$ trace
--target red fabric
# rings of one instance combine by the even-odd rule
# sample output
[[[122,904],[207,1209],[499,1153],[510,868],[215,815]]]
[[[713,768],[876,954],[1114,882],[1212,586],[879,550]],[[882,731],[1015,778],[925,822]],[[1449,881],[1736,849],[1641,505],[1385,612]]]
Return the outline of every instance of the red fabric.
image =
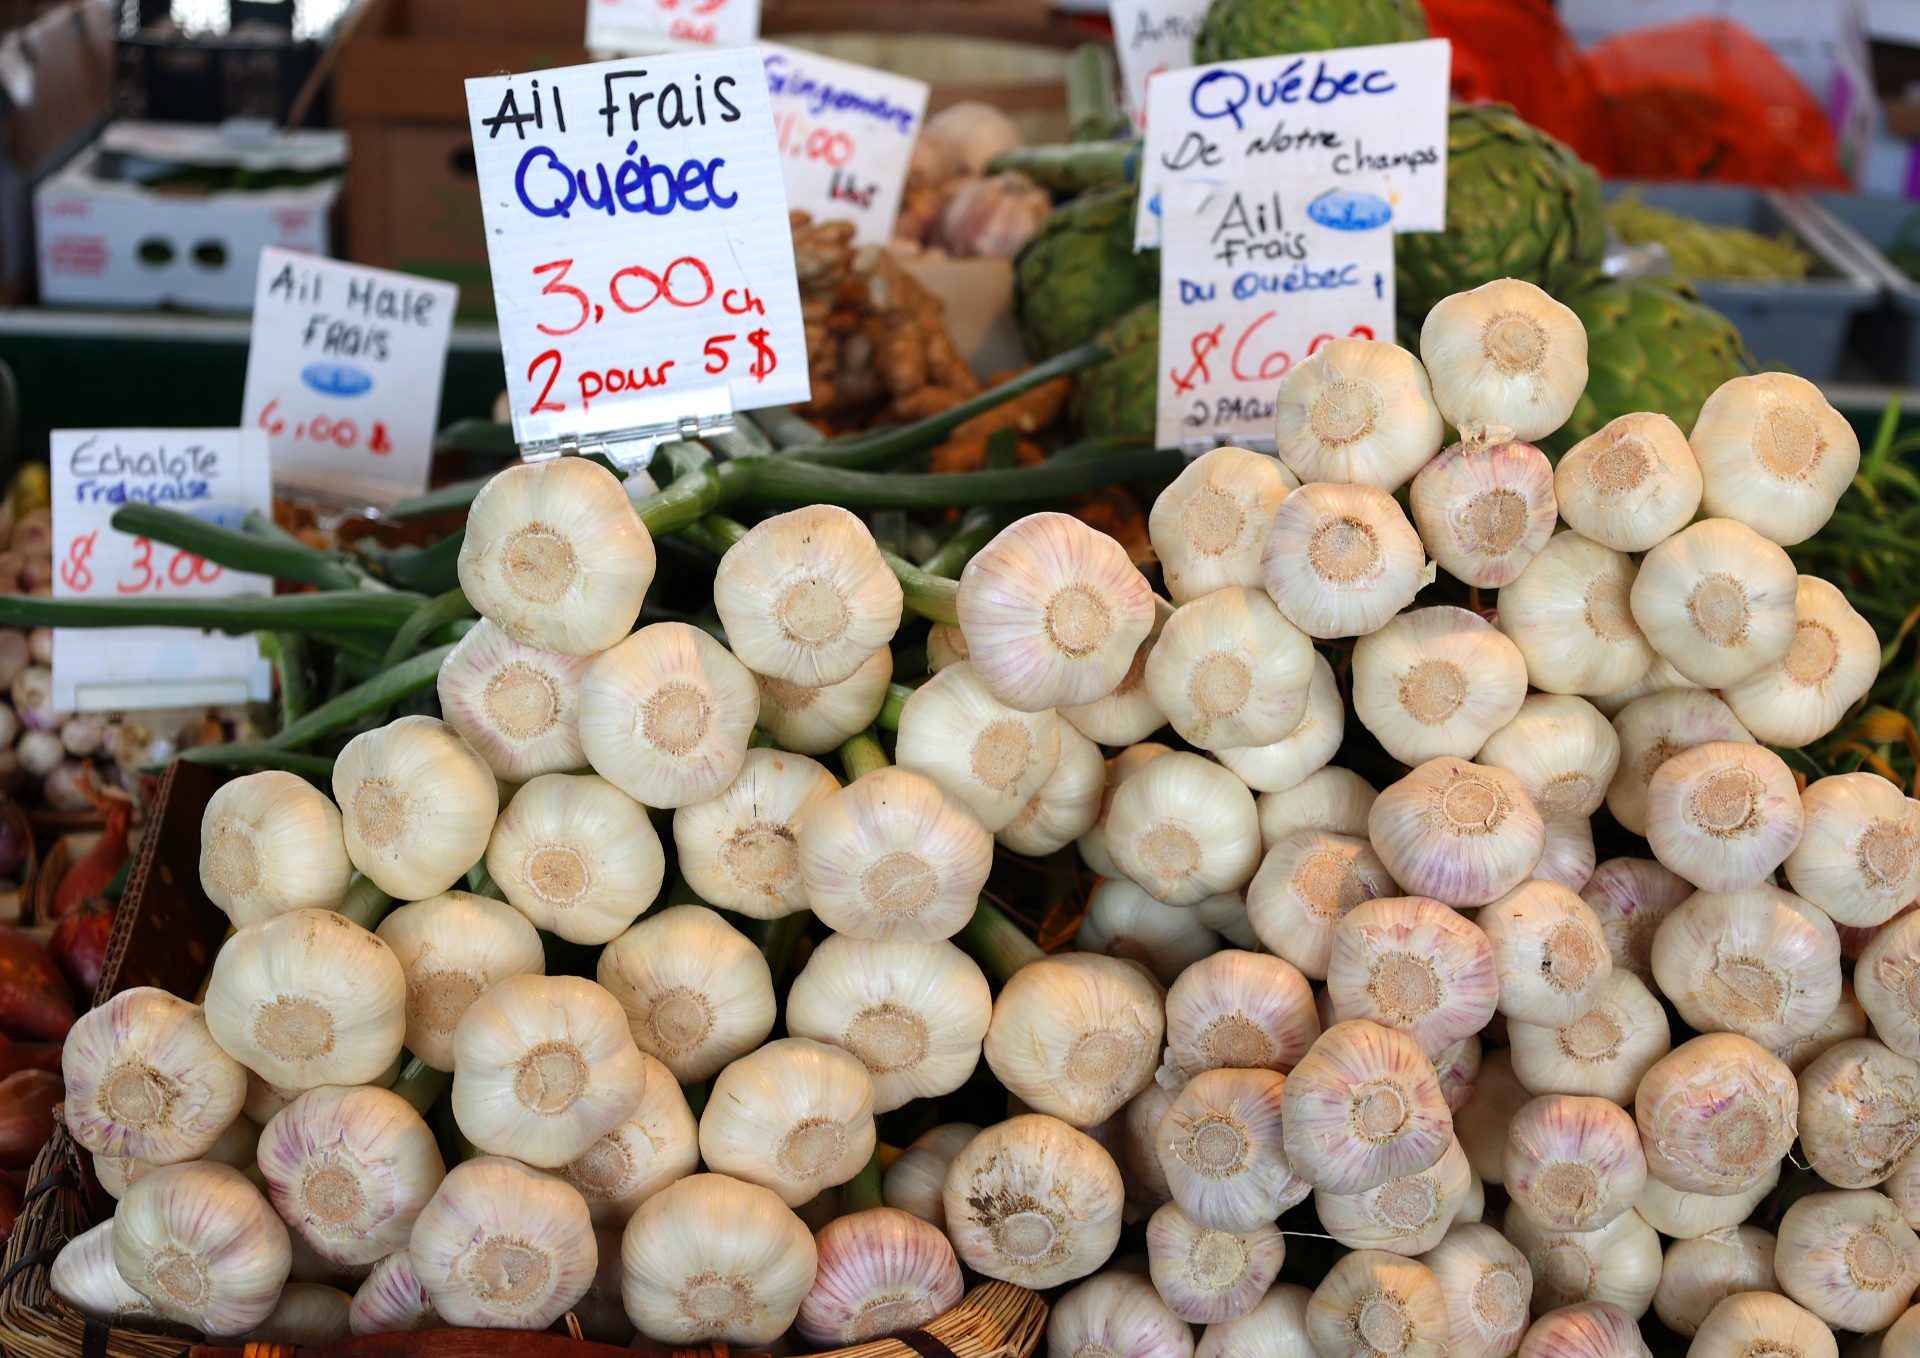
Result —
[[[1612,165],[1611,135],[1600,93],[1583,58],[1549,0],[1425,0],[1431,34],[1453,42],[1452,89],[1455,98],[1468,103],[1502,102],[1512,105],[1524,119],[1572,146],[1582,157],[1606,173]]]

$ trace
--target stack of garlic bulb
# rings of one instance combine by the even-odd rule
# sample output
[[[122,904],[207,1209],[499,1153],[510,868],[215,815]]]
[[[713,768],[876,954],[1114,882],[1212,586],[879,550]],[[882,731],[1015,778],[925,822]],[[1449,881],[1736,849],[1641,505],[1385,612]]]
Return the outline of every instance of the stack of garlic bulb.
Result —
[[[876,735],[906,611],[897,575],[858,516],[816,505],[747,528],[716,569],[717,629],[637,621],[654,551],[614,477],[577,458],[510,468],[474,502],[460,582],[482,615],[440,675],[441,711],[357,736],[324,793],[284,773],[238,779],[207,810],[202,884],[234,922],[202,1004],[134,990],[84,1018],[67,1045],[67,1125],[121,1197],[118,1213],[62,1253],[54,1289],[89,1314],[230,1336],[283,1333],[292,1311],[363,1334],[436,1323],[541,1329],[572,1309],[623,1342],[843,1345],[919,1327],[959,1298],[968,1274],[1058,1290],[1047,1344],[1056,1355],[1644,1355],[1648,1313],[1699,1350],[1833,1358],[1832,1329],[1884,1336],[1889,1358],[1920,1349],[1920,1049],[1920,803],[1868,772],[1802,780],[1777,753],[1831,731],[1875,678],[1879,641],[1837,588],[1796,574],[1785,549],[1819,531],[1856,471],[1858,442],[1811,384],[1775,373],[1728,382],[1687,434],[1659,414],[1624,415],[1552,464],[1534,445],[1565,421],[1586,381],[1586,338],[1572,312],[1529,284],[1502,279],[1436,306],[1413,352],[1338,339],[1290,371],[1277,392],[1278,458],[1226,447],[1197,458],[1157,499],[1148,522],[1164,598],[1115,541],[1057,512],[1013,521],[970,560],[887,747]],[[997,856],[1073,852],[1095,876],[1074,950],[1042,956],[981,900]],[[464,1158],[449,1167],[421,1114],[442,1071]],[[813,946],[791,978],[776,939],[807,911]],[[1289,1267],[1288,1235],[1329,1236],[1344,1252]]]

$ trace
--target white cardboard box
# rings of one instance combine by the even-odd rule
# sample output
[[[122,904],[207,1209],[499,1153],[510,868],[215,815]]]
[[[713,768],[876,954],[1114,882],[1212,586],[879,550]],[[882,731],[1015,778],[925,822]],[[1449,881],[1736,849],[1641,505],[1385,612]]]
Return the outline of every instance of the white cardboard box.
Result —
[[[346,156],[346,135],[336,132],[299,132],[281,135],[244,134],[214,126],[116,122],[66,166],[43,181],[34,194],[41,298],[48,304],[135,307],[166,305],[246,314],[252,305],[260,251],[271,245],[324,256],[329,250],[331,212],[340,192]],[[325,174],[314,182],[272,188],[202,190],[155,184],[169,172],[198,168],[266,173],[290,170]]]

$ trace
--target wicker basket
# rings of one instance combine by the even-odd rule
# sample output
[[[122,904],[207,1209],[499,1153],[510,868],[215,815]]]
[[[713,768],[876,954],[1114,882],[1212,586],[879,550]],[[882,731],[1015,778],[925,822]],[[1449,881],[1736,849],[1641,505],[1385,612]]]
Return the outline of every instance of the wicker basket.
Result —
[[[571,1314],[562,1320],[563,1334],[443,1329],[357,1338],[302,1350],[286,1344],[200,1345],[174,1337],[113,1327],[86,1318],[51,1296],[49,1269],[62,1245],[100,1220],[111,1207],[88,1172],[88,1157],[59,1124],[29,1171],[24,1203],[0,1264],[0,1347],[12,1358],[292,1358],[296,1352],[318,1358],[615,1358],[633,1351],[581,1340]],[[131,987],[151,984],[185,996],[196,994],[226,933],[227,919],[199,890],[197,858],[200,815],[222,778],[215,770],[175,762],[165,774],[117,918],[94,1002]],[[1000,1281],[975,1286],[953,1309],[909,1335],[834,1351],[834,1358],[1028,1358],[1040,1341],[1048,1309],[1038,1294]],[[682,1353],[724,1358],[730,1347],[718,1344]]]

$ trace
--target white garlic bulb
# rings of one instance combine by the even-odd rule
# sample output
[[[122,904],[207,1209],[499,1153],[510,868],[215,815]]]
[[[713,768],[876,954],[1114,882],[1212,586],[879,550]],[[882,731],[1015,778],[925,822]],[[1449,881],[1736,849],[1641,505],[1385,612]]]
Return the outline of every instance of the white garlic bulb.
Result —
[[[1444,428],[1425,369],[1412,353],[1391,343],[1336,337],[1287,370],[1275,395],[1276,446],[1281,460],[1303,481],[1361,484],[1392,492],[1421,468],[1439,447]]]
[[[1113,795],[1123,782],[1158,757],[1171,752],[1170,747],[1151,741],[1128,746],[1106,761],[1101,802],[1092,826],[1076,840],[1076,850],[1081,860],[1099,876],[1121,876],[1108,850],[1105,832]]]
[[[1847,711],[1869,691],[1879,671],[1880,644],[1871,624],[1858,614],[1837,587],[1818,577],[1801,575],[1795,592],[1795,630],[1791,646],[1779,661],[1723,688],[1723,699],[1757,737],[1778,745],[1795,746],[1810,744],[1833,729]]]
[[[913,692],[901,709],[895,758],[898,766],[925,774],[970,808],[991,833],[1012,822],[1053,772],[1060,750],[1059,722],[1053,711],[1023,712],[1003,705],[988,692],[971,663],[965,662],[945,668]]]
[[[661,1343],[684,1344],[716,1340],[743,1345],[766,1344],[781,1335],[792,1323],[816,1276],[819,1255],[806,1226],[772,1191],[719,1174],[702,1173],[680,1180],[644,1202],[629,1222],[622,1243],[622,1296],[626,1312],[643,1334]]]
[[[1532,1308],[1536,1316],[1557,1308],[1589,1302],[1607,1302],[1635,1319],[1645,1314],[1650,1307],[1660,1276],[1662,1256],[1658,1234],[1636,1213],[1629,1210],[1595,1231],[1570,1232],[1541,1227],[1522,1211],[1510,1207],[1503,1220],[1503,1232],[1526,1257],[1534,1277]]]
[[[814,806],[839,790],[839,784],[825,768],[807,757],[776,750],[749,749],[739,775],[716,797],[675,810],[672,829],[678,869],[701,900],[758,919],[780,918],[805,908],[798,849],[799,825]]]
[[[1091,829],[1099,813],[1105,782],[1105,761],[1099,746],[1069,722],[1058,722],[1060,754],[1052,772],[1019,812],[995,837],[1001,845],[1022,854],[1041,858],[1073,843]]]
[[[1153,1285],[1173,1315],[1193,1323],[1215,1324],[1248,1315],[1273,1283],[1285,1255],[1284,1239],[1272,1222],[1262,1222],[1246,1232],[1230,1232],[1203,1225],[1169,1202],[1153,1212],[1146,1229],[1146,1242]]]
[[[1630,413],[1615,418],[1564,453],[1555,469],[1554,486],[1559,515],[1575,532],[1620,552],[1644,552],[1687,525],[1700,505],[1702,472],[1684,433],[1663,413]]]
[[[1665,1010],[1644,983],[1617,962],[1588,1010],[1570,1021],[1553,1026],[1510,1020],[1507,1029],[1515,1075],[1534,1094],[1588,1095],[1628,1106],[1646,1070],[1671,1050],[1671,1037]]]
[[[1303,1200],[1311,1189],[1309,1181],[1296,1172],[1283,1146],[1282,1102],[1286,1078],[1270,1070],[1215,1069],[1198,1074],[1177,1093],[1154,1134],[1157,1159],[1174,1202],[1198,1225],[1237,1234],[1252,1231]]]
[[[1538,862],[1544,846],[1545,826],[1518,778],[1502,769],[1474,764],[1458,758],[1443,757],[1427,760],[1381,793],[1368,814],[1368,835],[1384,866],[1407,894],[1428,896],[1460,909],[1490,903],[1520,885]]]
[[[243,1115],[234,1119],[207,1150],[193,1158],[213,1161],[244,1170],[254,1166],[261,1127],[250,1118]],[[94,1154],[91,1158],[96,1177],[109,1196],[117,1200],[139,1179],[159,1167],[156,1162],[132,1157]]]
[[[1920,894],[1920,805],[1886,779],[1870,773],[1860,772],[1819,778],[1800,794],[1805,820],[1802,837],[1783,863],[1794,890],[1839,923],[1865,927],[1883,923]]]
[[[1520,575],[1500,591],[1497,621],[1501,631],[1515,643],[1524,658],[1531,685],[1548,692],[1600,695],[1621,691],[1644,678],[1656,655],[1635,621],[1629,601],[1637,570],[1629,556],[1573,533],[1562,533],[1545,544]]]
[[[1718,1196],[1674,1189],[1650,1174],[1635,1209],[1656,1231],[1681,1241],[1733,1228],[1745,1221],[1778,1185],[1782,1165],[1777,1162],[1760,1171],[1748,1186],[1732,1194]]]
[[[1794,604],[1798,578],[1785,551],[1741,523],[1726,518],[1709,518],[1695,523],[1651,549],[1642,560],[1631,590],[1631,612],[1648,642],[1690,680],[1714,687],[1735,683],[1779,662],[1789,651],[1795,636]]]
[[[1425,546],[1403,510],[1387,491],[1368,485],[1313,482],[1290,494],[1274,512],[1272,528],[1262,551],[1264,586],[1283,614],[1308,636],[1323,639],[1365,635],[1379,628],[1409,603],[1428,578]]]
[[[109,1218],[69,1239],[59,1250],[49,1270],[48,1285],[53,1295],[91,1319],[111,1325],[138,1324],[158,1317],[154,1304],[122,1278],[115,1266],[112,1253],[113,1218]]]
[[[1653,774],[1672,756],[1708,743],[1754,740],[1726,703],[1710,692],[1689,688],[1664,690],[1629,702],[1613,719],[1621,750],[1617,772],[1606,793],[1607,809],[1628,832],[1643,836],[1648,830],[1647,794]]]
[[[1072,1288],[1056,1301],[1050,1310],[1045,1338],[1045,1351],[1060,1358],[1101,1358],[1104,1354],[1125,1355],[1129,1358],[1193,1358],[1194,1342],[1188,1325],[1170,1311],[1151,1282],[1135,1273],[1114,1270],[1101,1272]],[[1285,1358],[1313,1358],[1307,1352]]]
[[[817,1275],[796,1316],[799,1333],[818,1344],[859,1345],[906,1330],[919,1329],[960,1301],[964,1286],[952,1248],[939,1230],[904,1212],[882,1207],[853,1212],[831,1221],[815,1235],[818,1264]]]
[[[1616,970],[1626,969],[1643,982],[1652,982],[1651,957],[1653,943],[1662,922],[1672,910],[1693,894],[1693,885],[1655,860],[1623,857],[1600,862],[1580,893],[1599,920]]]
[[[716,1078],[699,1126],[701,1158],[709,1169],[772,1189],[789,1207],[798,1207],[823,1190],[846,1182],[868,1162],[875,1144],[873,1080],[860,1060],[843,1049],[797,1036],[774,1041],[726,1066]]]
[[[1314,1290],[1306,1308],[1306,1322],[1313,1349],[1322,1358],[1380,1358],[1391,1353],[1403,1358],[1446,1358],[1449,1327],[1446,1304],[1435,1276],[1424,1264],[1380,1250],[1358,1250],[1339,1258]]]
[[[1799,1134],[1804,1155],[1823,1180],[1838,1189],[1872,1188],[1890,1178],[1920,1138],[1920,1064],[1868,1038],[1840,1042],[1808,1064],[1799,1077]]]
[[[1742,521],[1783,546],[1802,542],[1824,527],[1861,462],[1858,440],[1850,424],[1827,401],[1818,387],[1804,378],[1782,371],[1731,378],[1705,400],[1689,439],[1703,478],[1702,506],[1706,515]]]
[[[509,1159],[486,1156],[463,1163],[449,1172],[415,1224],[408,1249],[413,1272],[428,1295],[435,1313],[451,1325],[538,1331],[553,1323],[585,1295],[596,1274],[597,1248],[587,1207],[578,1194],[562,1181]]]
[[[1533,1275],[1524,1255],[1491,1226],[1457,1221],[1434,1248],[1419,1259],[1431,1270],[1444,1296],[1449,1322],[1447,1349],[1457,1358],[1504,1358],[1513,1352],[1527,1328]]]
[[[1336,932],[1342,917],[1365,901],[1398,894],[1397,886],[1364,838],[1303,828],[1272,844],[1247,890],[1248,920],[1264,947],[1314,979],[1326,979]]]
[[[1817,1058],[1840,1043],[1867,1035],[1869,1024],[1864,1010],[1858,1000],[1850,980],[1843,978],[1839,1001],[1830,1017],[1811,1033],[1769,1049],[1799,1075]]]
[[[1655,693],[1677,688],[1700,688],[1698,684],[1678,672],[1670,662],[1656,652],[1653,663],[1644,676],[1634,684],[1610,694],[1592,695],[1589,700],[1609,719],[1616,717],[1633,700]]]
[[[763,953],[715,912],[699,905],[672,906],[640,921],[602,950],[596,974],[599,984],[613,995],[624,1011],[631,1034],[641,1051],[660,1060],[682,1084],[707,1079],[732,1060],[759,1046],[775,1024],[776,1006],[770,969]]]
[[[442,663],[437,679],[437,694],[445,719],[487,763],[499,781],[521,783],[537,775],[580,768],[585,762],[578,726],[580,684],[592,658],[547,651],[514,639],[493,622],[483,619],[457,643]]]
[[[1596,917],[1579,896],[1564,887],[1537,879],[1528,881],[1482,910],[1475,920],[1491,944],[1499,983],[1499,1010],[1508,1017],[1525,1022],[1557,1025],[1570,1022],[1592,1008],[1612,970],[1612,961]]]
[[[1145,668],[1166,621],[1173,615],[1173,604],[1153,595],[1154,620],[1146,638],[1140,642],[1124,674],[1110,690],[1088,703],[1059,708],[1057,713],[1089,739],[1108,746],[1126,746],[1138,744],[1167,722],[1145,685]]]
[[[1646,835],[1657,860],[1706,891],[1736,891],[1761,883],[1783,862],[1802,836],[1804,814],[1795,780],[1783,760],[1766,747],[1739,741],[1716,741],[1678,752],[1655,770],[1648,784]]]
[[[340,814],[332,802],[305,780],[291,773],[269,770],[245,775],[221,786],[209,801],[201,820],[200,882],[208,897],[238,925],[252,924],[294,908],[336,908],[345,896],[353,869],[345,847]]]
[[[981,1131],[977,1125],[965,1123],[945,1123],[934,1127],[917,1138],[894,1159],[882,1177],[882,1193],[885,1204],[908,1212],[944,1230],[943,1186],[947,1170],[953,1159]]]
[[[1165,997],[1167,1063],[1189,1077],[1217,1068],[1284,1070],[1295,1066],[1321,1032],[1310,988],[1300,970],[1276,956],[1225,948],[1187,966],[1173,982]]]
[[[1452,1137],[1452,1120],[1430,1061],[1408,1035],[1358,1019],[1329,1027],[1287,1078],[1282,1094],[1285,1150],[1297,1174],[1330,1193],[1361,1193],[1393,1179],[1425,1170],[1441,1159]]]
[[[1839,1350],[1835,1334],[1821,1318],[1783,1296],[1769,1290],[1735,1292],[1720,1301],[1699,1324],[1689,1353],[1705,1358],[1759,1351],[1780,1354],[1784,1358],[1838,1358]],[[1897,1351],[1887,1348],[1889,1358],[1896,1358]]]
[[[1514,644],[1477,614],[1447,605],[1407,611],[1357,642],[1353,654],[1353,697],[1356,715],[1394,758],[1411,765],[1440,756],[1471,759],[1491,735],[1516,717],[1527,689],[1527,664]]]
[[[1632,1117],[1620,1106],[1604,1098],[1549,1093],[1522,1106],[1511,1125],[1503,1162],[1503,1182],[1517,1209],[1548,1230],[1576,1232],[1599,1230],[1632,1209],[1646,1182],[1646,1162]]]
[[[1426,1170],[1393,1179],[1368,1191],[1346,1196],[1315,1190],[1315,1211],[1326,1231],[1342,1244],[1354,1249],[1377,1249],[1407,1256],[1423,1255],[1437,1246],[1465,1207],[1473,1186],[1472,1172],[1465,1151],[1452,1139],[1440,1159]]]
[[[1586,1302],[1553,1310],[1540,1317],[1528,1331],[1521,1344],[1518,1358],[1653,1358],[1634,1317],[1608,1302]]]
[[[1409,498],[1413,520],[1434,560],[1458,580],[1477,587],[1502,587],[1516,580],[1547,542],[1557,522],[1553,466],[1539,449],[1526,442],[1495,442],[1491,447],[1464,443],[1452,445],[1426,465],[1413,480]]]
[[[1482,763],[1509,771],[1517,777],[1544,821],[1550,825],[1589,818],[1600,807],[1620,761],[1620,742],[1612,726],[1587,700],[1569,695],[1538,693],[1525,697],[1515,718],[1489,736],[1476,758]]]
[[[341,813],[346,850],[354,865],[389,896],[403,900],[419,900],[449,890],[482,855],[499,806],[497,781],[486,763],[450,725],[430,717],[408,716],[350,739],[333,765],[332,790]]]
[[[112,1261],[121,1278],[149,1301],[159,1316],[214,1336],[236,1336],[252,1330],[271,1312],[290,1271],[292,1253],[287,1230],[260,1192],[235,1168],[204,1161],[162,1166],[130,1187],[114,1213],[110,1243]]]
[[[970,918],[991,865],[993,840],[975,815],[928,776],[901,768],[882,768],[866,774],[814,806],[799,828],[800,867],[805,898],[821,920],[836,930],[862,938],[926,940],[949,938]]]
[[[1282,739],[1296,727],[1303,716],[1315,655],[1310,639],[1282,614],[1269,596],[1258,588],[1223,588],[1181,605],[1167,621],[1144,666],[1147,693],[1181,736],[1202,749],[1266,744]]]
[[[1745,1192],[1753,1181],[1783,1158],[1795,1135],[1799,1094],[1792,1072],[1779,1060],[1744,1036],[1717,1032],[1691,1039],[1654,1064],[1642,1079],[1633,1102],[1650,1176],[1677,1190],[1721,1196]]]
[[[1466,1152],[1476,1177],[1486,1184],[1501,1184],[1507,1129],[1513,1117],[1535,1095],[1518,1080],[1509,1050],[1490,1047],[1484,1051],[1468,1097],[1454,1115],[1456,1137]]]
[[[761,704],[760,693],[748,668],[699,628],[675,621],[651,624],[598,655],[582,680],[580,718],[581,742],[594,771],[642,805],[670,808],[706,800],[720,793],[740,772]]]
[[[1484,1052],[1478,1035],[1462,1039],[1434,1057],[1435,1074],[1451,1112],[1458,1113],[1470,1099],[1482,1065]]]
[[[645,1093],[627,1120],[595,1141],[583,1154],[555,1171],[584,1198],[595,1226],[623,1225],[642,1202],[668,1185],[692,1174],[699,1165],[698,1127],[686,1099],[670,1071],[653,1056],[641,1054],[647,1073]]]
[[[518,789],[496,823],[486,851],[487,870],[513,907],[535,925],[572,942],[601,944],[620,934],[657,897],[664,877],[665,853],[644,807],[611,781],[597,775],[544,774]]]
[[[545,971],[544,952],[535,926],[510,905],[466,892],[449,892],[396,909],[383,920],[376,932],[398,961],[406,978],[405,1047],[426,1064],[444,1071],[454,1067],[453,1033],[470,1004],[494,984],[511,976]]]
[[[837,684],[811,688],[762,675],[754,675],[759,704],[758,723],[784,749],[807,755],[820,755],[834,750],[847,739],[868,727],[883,707],[893,668],[890,649],[882,647],[847,679]]]
[[[1739,1032],[1765,1047],[1776,1048],[1814,1031],[1831,1016],[1840,996],[1840,948],[1830,919],[1796,896],[1765,884],[1734,892],[1697,892],[1667,917],[1655,938],[1651,962],[1658,987],[1687,1023],[1698,1031]]]
[[[1590,878],[1596,866],[1597,855],[1590,820],[1582,819],[1547,822],[1541,857],[1533,871],[1533,877],[1579,891]]]
[[[1108,1260],[1119,1238],[1124,1191],[1120,1174],[1110,1155],[1091,1138],[1054,1118],[1030,1113],[982,1130],[952,1161],[943,1190],[948,1235],[962,1261],[977,1272],[1032,1288],[1045,1288],[1087,1276]]]
[[[1275,792],[1291,788],[1328,763],[1337,752],[1344,736],[1345,707],[1336,678],[1327,660],[1316,652],[1306,692],[1305,706],[1295,727],[1279,740],[1259,745],[1222,747],[1213,751],[1216,758],[1256,792]]]
[[[1262,843],[1269,851],[1297,830],[1312,829],[1350,837],[1366,838],[1370,810],[1379,793],[1362,777],[1345,768],[1324,765],[1285,790],[1264,792],[1256,802]]]
[[[1164,1021],[1160,988],[1143,968],[1131,962],[1090,953],[1069,953],[1039,958],[1016,971],[995,1000],[982,1051],[998,1082],[1028,1106],[1081,1128],[1106,1121],[1150,1081],[1160,1058]]]
[[[1920,1058],[1920,911],[1901,914],[1878,929],[1860,954],[1853,973],[1858,1000],[1872,1022],[1874,1031],[1888,1046],[1906,1056]]]
[[[1252,794],[1231,772],[1192,753],[1175,752],[1153,760],[1123,781],[1113,794],[1105,825],[1105,845],[1119,871],[1158,899],[1172,905],[1191,905],[1208,896],[1242,888],[1251,879],[1260,859],[1260,832]]]
[[[1810,1193],[1792,1202],[1780,1222],[1775,1260],[1776,1277],[1784,1293],[1833,1328],[1869,1332],[1888,1326],[1905,1311],[1920,1280],[1920,1240],[1885,1196],[1869,1190]]]
[[[76,1142],[97,1155],[130,1157],[159,1164],[195,1159],[207,1153],[241,1113],[247,1072],[216,1041],[202,1009],[155,987],[137,987],[122,991],[79,1017],[67,1034],[62,1048],[63,1122]]]
[[[1424,897],[1389,897],[1360,903],[1335,926],[1327,975],[1327,991],[1337,1020],[1363,1019],[1408,1033],[1430,1058],[1483,1029],[1494,1014],[1498,993],[1494,950],[1486,935],[1473,923],[1442,903]]]
[[[1421,329],[1420,349],[1440,412],[1469,442],[1494,443],[1513,438],[1535,440],[1554,432],[1567,419],[1585,386],[1587,375],[1587,336],[1574,312],[1531,283],[1506,277],[1445,298],[1430,310]]]
[[[1171,599],[1179,604],[1228,587],[1258,587],[1262,584],[1261,553],[1274,510],[1299,483],[1279,459],[1235,447],[1219,447],[1193,460],[1156,498],[1148,516],[1147,529]]]

